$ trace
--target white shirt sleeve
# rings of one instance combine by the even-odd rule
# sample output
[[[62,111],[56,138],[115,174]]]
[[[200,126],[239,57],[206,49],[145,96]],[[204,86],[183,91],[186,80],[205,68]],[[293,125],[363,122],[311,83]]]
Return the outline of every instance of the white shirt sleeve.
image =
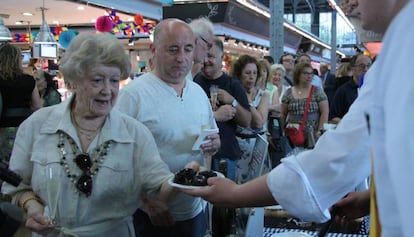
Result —
[[[344,196],[351,191],[370,174],[370,164],[368,131],[366,123],[365,114],[371,105],[372,89],[376,79],[371,79],[368,72],[366,76],[366,81],[357,98],[349,110],[335,130],[330,130],[320,137],[314,149],[302,152],[295,156],[292,156],[282,159],[282,163],[269,174],[267,182],[274,198],[283,208],[293,215],[301,218],[306,221],[322,222],[327,221],[330,217],[328,209],[330,207]]]

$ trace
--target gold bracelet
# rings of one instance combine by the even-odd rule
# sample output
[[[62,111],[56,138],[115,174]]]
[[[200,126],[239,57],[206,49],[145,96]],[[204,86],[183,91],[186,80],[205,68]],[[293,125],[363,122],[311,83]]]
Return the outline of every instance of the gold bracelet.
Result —
[[[26,206],[28,202],[33,200],[38,202],[40,204],[39,200],[36,196],[32,196],[26,199],[21,203],[21,206],[26,212],[27,210]]]

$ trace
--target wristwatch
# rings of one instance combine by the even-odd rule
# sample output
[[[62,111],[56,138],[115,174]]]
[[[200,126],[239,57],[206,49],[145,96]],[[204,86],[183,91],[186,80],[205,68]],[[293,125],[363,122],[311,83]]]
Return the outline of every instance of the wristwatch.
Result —
[[[239,105],[238,101],[235,99],[234,99],[231,104],[233,108],[234,106],[234,108],[237,107]]]

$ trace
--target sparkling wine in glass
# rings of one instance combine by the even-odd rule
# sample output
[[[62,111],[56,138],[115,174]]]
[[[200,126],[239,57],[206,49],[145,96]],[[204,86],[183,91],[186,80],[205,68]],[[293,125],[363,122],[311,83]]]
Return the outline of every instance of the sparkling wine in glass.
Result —
[[[204,167],[208,170],[212,169],[211,168],[211,164],[212,160],[211,154],[209,154],[205,152],[204,153],[202,149],[201,150],[202,154],[203,152],[204,163]],[[211,129],[211,125],[209,124],[204,124],[206,125],[201,125],[201,131],[208,129]]]
[[[217,106],[218,89],[219,89],[217,85],[211,85],[209,89],[210,89],[210,96],[211,104],[214,111]]]
[[[56,217],[58,198],[59,200],[60,188],[60,184],[56,173],[53,173],[53,169],[49,166],[48,173],[47,189],[48,201],[48,206],[49,216],[51,220],[51,224],[53,225],[57,225]]]

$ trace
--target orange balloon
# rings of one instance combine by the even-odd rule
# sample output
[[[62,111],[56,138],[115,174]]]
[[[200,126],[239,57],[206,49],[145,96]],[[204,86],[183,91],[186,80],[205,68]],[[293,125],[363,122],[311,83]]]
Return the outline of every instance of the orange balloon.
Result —
[[[144,21],[144,20],[143,16],[140,14],[136,14],[134,17],[134,23],[137,25],[142,25]]]

